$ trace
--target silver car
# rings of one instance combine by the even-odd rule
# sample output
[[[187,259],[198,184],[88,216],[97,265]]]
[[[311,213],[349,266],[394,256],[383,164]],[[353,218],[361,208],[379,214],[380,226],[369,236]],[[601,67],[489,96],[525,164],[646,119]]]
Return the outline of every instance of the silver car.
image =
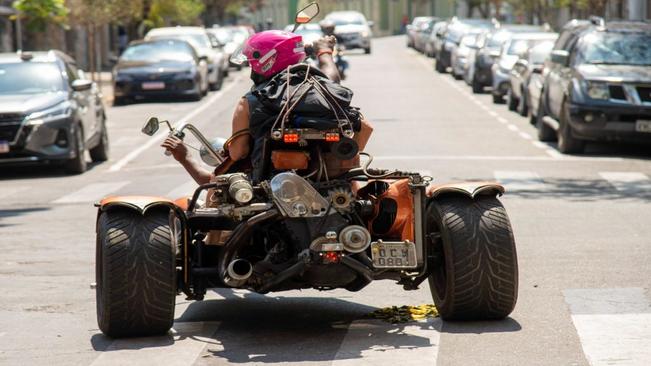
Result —
[[[462,37],[459,43],[459,46],[454,49],[451,55],[451,60],[452,74],[454,78],[460,80],[463,76],[466,70],[468,62],[468,58],[477,40],[480,30],[473,30]]]
[[[556,33],[544,32],[537,32],[535,33],[523,33],[513,35],[502,47],[499,57],[492,66],[491,70],[492,76],[492,95],[494,103],[501,104],[505,102],[504,98],[507,94],[510,88],[510,74],[511,70],[519,58],[519,55],[536,44],[548,40],[554,40],[558,37]]]
[[[208,77],[209,85],[211,90],[219,90],[222,86],[224,77],[227,72],[226,64],[227,60],[222,49],[215,45],[205,28],[199,27],[179,27],[172,27],[156,28],[149,31],[145,36],[145,40],[162,39],[180,39],[188,41],[196,50],[200,57],[205,58],[208,64]]]
[[[364,49],[366,54],[371,54],[371,41],[372,33],[371,28],[374,22],[370,21],[367,21],[362,13],[355,11],[336,11],[328,14],[325,18],[335,23],[335,33],[347,49]]]

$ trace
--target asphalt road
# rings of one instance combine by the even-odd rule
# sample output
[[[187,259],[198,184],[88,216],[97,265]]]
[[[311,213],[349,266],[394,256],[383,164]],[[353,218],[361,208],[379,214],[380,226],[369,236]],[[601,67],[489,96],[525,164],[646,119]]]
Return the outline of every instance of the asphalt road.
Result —
[[[94,281],[95,209],[91,203],[108,194],[144,194],[178,196],[193,190],[193,184],[183,170],[158,147],[163,134],[150,138],[138,131],[149,116],[194,123],[211,136],[228,136],[234,105],[250,86],[246,70],[232,73],[222,91],[214,92],[200,102],[163,101],[108,108],[112,160],[93,166],[85,175],[67,176],[53,168],[0,169],[0,365],[223,365],[228,364],[371,365],[646,365],[651,364],[651,172],[651,149],[637,146],[595,145],[583,156],[561,156],[553,145],[535,143],[535,130],[526,119],[491,103],[489,94],[473,96],[464,83],[434,72],[432,61],[405,48],[403,37],[374,40],[373,55],[351,54],[348,84],[355,92],[354,101],[374,124],[375,132],[367,151],[375,156],[374,166],[417,170],[428,173],[438,182],[496,178],[507,186],[507,193],[502,199],[510,216],[517,240],[520,271],[519,300],[510,318],[494,322],[448,323],[435,319],[396,326],[363,317],[380,306],[432,303],[427,284],[411,293],[388,281],[375,282],[359,293],[302,291],[258,295],[242,291],[213,291],[204,302],[189,303],[179,296],[174,331],[164,337],[112,341],[100,333],[95,318],[95,295],[88,285]]]

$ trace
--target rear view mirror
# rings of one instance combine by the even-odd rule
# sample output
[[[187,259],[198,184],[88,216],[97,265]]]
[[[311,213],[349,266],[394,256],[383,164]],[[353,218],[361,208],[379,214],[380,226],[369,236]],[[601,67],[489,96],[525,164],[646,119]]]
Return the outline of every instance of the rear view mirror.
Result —
[[[319,6],[315,1],[302,9],[298,12],[295,18],[295,22],[298,26],[298,24],[305,24],[310,22],[319,12]]]
[[[200,147],[200,156],[203,162],[211,166],[217,166],[221,164],[224,160],[219,160],[211,154],[205,146]],[[210,142],[213,149],[218,152],[219,156],[224,156],[223,152],[224,146],[227,140],[223,138],[216,138]]]
[[[543,68],[543,66],[541,65],[537,65],[533,67],[531,72],[534,74],[542,74]]]
[[[93,81],[89,80],[81,79],[77,79],[72,82],[71,87],[74,91],[85,91],[91,89]]]
[[[553,50],[551,53],[550,57],[552,62],[559,65],[564,66],[568,66],[569,62],[569,52],[564,50]]]
[[[151,117],[146,123],[141,130],[142,132],[143,133],[149,136],[152,136],[158,131],[160,122],[159,121],[157,117]]]

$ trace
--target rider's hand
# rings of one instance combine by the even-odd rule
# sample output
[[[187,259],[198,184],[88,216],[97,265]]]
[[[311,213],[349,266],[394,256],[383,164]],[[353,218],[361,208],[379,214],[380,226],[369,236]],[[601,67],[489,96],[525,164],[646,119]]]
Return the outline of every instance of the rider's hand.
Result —
[[[336,44],[336,40],[335,36],[325,36],[321,38],[320,38],[313,43],[313,47],[316,54],[317,54],[321,51],[333,51]]]
[[[165,140],[160,146],[164,148],[168,151],[170,151],[175,160],[180,162],[186,160],[188,157],[188,151],[182,140],[177,137],[173,136],[168,136]]]

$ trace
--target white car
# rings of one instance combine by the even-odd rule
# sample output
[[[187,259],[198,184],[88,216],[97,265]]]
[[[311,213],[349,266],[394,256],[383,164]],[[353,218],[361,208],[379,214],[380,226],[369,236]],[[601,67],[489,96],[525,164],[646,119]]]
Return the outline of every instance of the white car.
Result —
[[[342,42],[346,49],[364,49],[365,53],[367,54],[371,53],[371,41],[372,33],[371,28],[374,22],[368,21],[362,13],[355,11],[335,11],[326,15],[325,19],[334,22],[335,26],[335,34],[340,42]]]
[[[209,35],[205,28],[199,27],[192,27],[178,26],[176,27],[170,27],[156,28],[149,31],[145,36],[145,40],[162,39],[180,39],[185,40],[194,46],[199,56],[207,62],[208,66],[208,77],[209,85],[211,90],[219,90],[222,86],[224,77],[228,70],[226,66],[228,61],[223,51],[211,40],[212,35]]]

